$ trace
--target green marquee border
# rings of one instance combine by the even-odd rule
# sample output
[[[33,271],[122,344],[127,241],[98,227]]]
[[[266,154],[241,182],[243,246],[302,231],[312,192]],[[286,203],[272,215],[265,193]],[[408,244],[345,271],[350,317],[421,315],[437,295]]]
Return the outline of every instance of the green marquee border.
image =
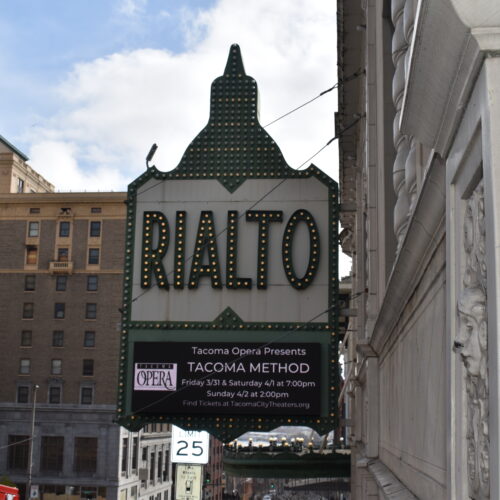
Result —
[[[178,166],[173,171],[161,172],[155,166],[149,168],[128,186],[125,258],[117,417],[118,423],[131,430],[138,430],[148,423],[164,422],[195,430],[206,430],[223,441],[231,440],[245,432],[253,430],[266,431],[282,425],[306,425],[323,434],[337,427],[339,418],[337,407],[340,379],[338,352],[338,228],[339,214],[338,183],[312,164],[306,170],[295,170],[287,165],[277,145],[259,124],[256,114],[257,88],[255,81],[244,73],[239,46],[232,45],[224,75],[213,82],[210,119],[207,125],[191,143]],[[248,179],[274,179],[281,181],[315,177],[328,188],[328,254],[329,260],[328,321],[322,323],[244,322],[229,307],[210,322],[177,321],[173,322],[136,322],[131,320],[134,244],[137,196],[141,194],[141,188],[151,180],[158,180],[158,184],[172,180],[218,180],[229,192],[234,192]],[[134,339],[139,331],[145,336],[166,337],[173,331],[199,335],[196,340],[203,341],[201,332],[262,331],[271,334],[283,334],[287,332],[301,332],[306,343],[308,331],[314,336],[323,333],[329,344],[328,397],[326,416],[316,417],[264,417],[233,415],[216,417],[131,414],[130,397],[132,386],[131,359]],[[229,109],[218,109],[229,100]]]

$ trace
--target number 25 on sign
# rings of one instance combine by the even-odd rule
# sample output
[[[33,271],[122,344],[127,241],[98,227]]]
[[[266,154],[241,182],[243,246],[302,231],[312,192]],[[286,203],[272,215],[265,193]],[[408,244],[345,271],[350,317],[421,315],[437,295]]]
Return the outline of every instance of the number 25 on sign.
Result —
[[[199,464],[207,464],[209,456],[209,434],[205,431],[186,431],[174,425],[173,424],[172,430],[171,463]]]

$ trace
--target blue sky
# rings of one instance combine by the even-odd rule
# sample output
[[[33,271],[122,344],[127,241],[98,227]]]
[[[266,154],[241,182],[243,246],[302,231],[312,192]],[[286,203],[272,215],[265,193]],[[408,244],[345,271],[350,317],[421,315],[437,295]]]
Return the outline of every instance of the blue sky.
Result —
[[[169,0],[151,0],[147,2],[112,0],[3,0],[0,22],[0,73],[10,77],[0,79],[0,91],[9,104],[0,118],[0,127],[4,134],[9,132],[18,138],[22,133],[22,128],[27,126],[31,115],[34,119],[39,113],[49,113],[57,107],[57,96],[50,92],[67,76],[75,63],[89,62],[104,55],[147,47],[161,50],[167,48],[175,53],[182,52],[185,48],[183,33],[178,21],[185,9],[209,8],[214,2],[193,0],[189,2]]]
[[[160,146],[154,161],[160,170],[169,170],[175,167],[185,149],[208,119],[210,82],[223,72],[229,47],[234,41],[241,45],[246,72],[255,78],[259,86],[261,123],[266,123],[332,86],[336,80],[336,3],[328,0],[0,0],[0,61],[2,106],[0,133],[30,157],[30,164],[55,185],[57,190],[122,190],[144,170],[144,157],[154,141]],[[331,93],[304,109],[270,127],[267,131],[276,139],[291,167],[296,167],[322,147],[334,134],[335,93]],[[313,161],[336,179],[335,148],[331,146]]]

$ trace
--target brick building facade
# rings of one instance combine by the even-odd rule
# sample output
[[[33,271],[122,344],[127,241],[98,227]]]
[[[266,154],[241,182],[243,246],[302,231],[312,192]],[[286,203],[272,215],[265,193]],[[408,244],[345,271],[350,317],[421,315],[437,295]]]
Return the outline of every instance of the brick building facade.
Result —
[[[170,429],[168,425],[151,425],[137,433],[129,432],[115,424],[116,401],[125,220],[125,193],[53,193],[53,187],[26,164],[27,157],[0,136],[0,161],[1,165],[0,205],[0,361],[2,380],[0,387],[0,471],[24,489],[27,482],[30,451],[31,423],[35,398],[35,425],[32,460],[32,494],[44,500],[90,498],[168,500],[172,485],[169,457]]]

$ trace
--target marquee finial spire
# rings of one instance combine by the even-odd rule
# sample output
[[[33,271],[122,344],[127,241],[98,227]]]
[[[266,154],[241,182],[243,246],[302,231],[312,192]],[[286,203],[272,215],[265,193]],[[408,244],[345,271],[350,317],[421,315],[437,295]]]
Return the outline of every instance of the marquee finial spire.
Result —
[[[248,178],[264,176],[290,175],[291,169],[286,162],[278,146],[260,124],[258,118],[258,91],[256,81],[245,73],[239,44],[232,44],[230,50],[224,74],[212,81],[210,99],[210,116],[207,124],[189,145],[176,169],[174,175],[205,176],[217,172],[218,180],[228,191],[233,192]]]
[[[236,74],[244,75],[246,74],[244,68],[240,48],[238,44],[232,44],[230,48],[227,63],[225,68],[224,75],[238,75]]]

